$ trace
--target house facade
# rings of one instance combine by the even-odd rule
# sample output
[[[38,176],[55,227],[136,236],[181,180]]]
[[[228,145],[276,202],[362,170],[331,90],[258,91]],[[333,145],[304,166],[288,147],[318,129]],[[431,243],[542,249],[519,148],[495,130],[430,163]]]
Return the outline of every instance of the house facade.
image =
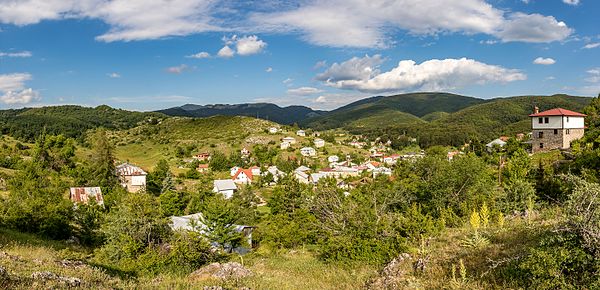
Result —
[[[584,122],[585,114],[560,108],[557,108],[541,112],[535,106],[534,113],[530,115],[532,127],[532,137],[531,141],[532,147],[532,152],[548,151],[554,149],[569,149],[572,141],[582,138],[584,134],[585,127]]]
[[[314,140],[314,143],[315,147],[320,148],[325,146],[325,141],[322,139],[318,138]]]
[[[307,157],[312,157],[316,156],[317,153],[315,149],[311,147],[303,147],[305,148],[301,148],[300,151],[301,155]]]
[[[146,189],[146,177],[147,173],[139,167],[125,163],[116,167],[116,174],[118,178],[120,183],[127,191],[132,193],[140,191]]]
[[[236,184],[230,179],[226,179],[224,180],[214,180],[213,183],[213,192],[222,194],[226,199],[228,199],[232,197],[237,188]]]

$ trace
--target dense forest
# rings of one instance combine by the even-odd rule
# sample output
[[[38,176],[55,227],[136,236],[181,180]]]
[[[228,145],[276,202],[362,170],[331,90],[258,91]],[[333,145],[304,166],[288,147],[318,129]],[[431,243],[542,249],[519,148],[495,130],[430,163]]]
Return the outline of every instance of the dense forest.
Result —
[[[79,285],[92,288],[163,287],[199,287],[186,277],[209,263],[246,260],[249,266],[258,267],[292,252],[305,251],[316,258],[315,263],[358,274],[366,267],[375,270],[364,275],[364,280],[343,288],[394,289],[403,288],[451,289],[600,289],[600,120],[600,95],[584,108],[588,128],[584,138],[575,142],[570,152],[529,155],[525,144],[511,139],[503,149],[487,150],[482,146],[470,146],[452,160],[447,159],[448,148],[438,145],[456,142],[438,137],[465,128],[436,126],[424,158],[413,161],[399,161],[391,177],[380,176],[367,182],[365,176],[352,180],[353,188],[340,188],[333,179],[324,179],[316,186],[301,184],[288,176],[270,188],[263,182],[244,187],[227,200],[212,191],[210,176],[176,176],[162,160],[149,172],[147,193],[125,193],[115,176],[114,144],[109,141],[107,129],[128,128],[147,119],[142,113],[105,123],[104,113],[119,116],[119,111],[96,108],[90,117],[67,117],[81,115],[80,107],[62,107],[63,122],[29,133],[12,128],[28,128],[39,123],[18,124],[19,120],[27,111],[4,111],[4,131],[17,137],[36,140],[31,146],[2,146],[0,156],[7,193],[0,195],[0,249],[8,251],[18,245],[19,235],[30,235],[48,246],[65,241],[77,241],[59,254],[65,259],[73,259],[102,270],[102,274],[91,274]],[[18,263],[8,263],[11,253],[0,254],[0,285],[4,288],[24,288],[40,286],[35,279],[17,274]],[[227,156],[216,153],[209,165],[214,171],[227,171],[229,166],[265,166],[277,159],[277,152],[264,149],[250,165],[235,155]],[[69,186],[101,186],[105,199],[104,207],[91,204],[74,206],[64,195]],[[207,230],[195,232],[174,231],[169,226],[169,216],[202,213]],[[233,225],[255,225],[252,252],[242,257],[230,250],[245,242]],[[259,277],[212,283],[228,288],[269,288]],[[471,111],[502,115],[503,102],[478,104]],[[480,123],[485,121],[464,112],[444,119]],[[176,186],[189,178],[199,179],[200,186],[181,190]],[[289,172],[303,160],[280,160],[282,168]],[[81,142],[86,142],[89,158],[76,158]],[[299,285],[283,279],[276,281],[282,288],[293,288]],[[401,135],[397,129],[378,132],[393,139]],[[507,123],[485,123],[491,127],[518,121],[507,115]],[[38,113],[40,122],[50,113]],[[295,271],[312,273],[308,267]]]

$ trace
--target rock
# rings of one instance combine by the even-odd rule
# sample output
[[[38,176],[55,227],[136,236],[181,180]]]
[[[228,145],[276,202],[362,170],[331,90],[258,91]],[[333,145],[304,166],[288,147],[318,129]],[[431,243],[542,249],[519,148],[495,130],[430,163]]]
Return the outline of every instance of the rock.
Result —
[[[189,277],[195,280],[201,280],[213,278],[226,280],[231,279],[240,279],[248,277],[252,275],[251,271],[244,267],[240,263],[234,262],[230,262],[222,264],[218,263],[213,263],[197,270],[192,273]]]
[[[0,252],[0,259],[9,259],[15,261],[20,260],[20,257],[15,255],[11,255],[5,252]]]
[[[81,286],[82,282],[81,279],[74,277],[60,276],[52,272],[48,271],[43,271],[39,272],[36,272],[32,273],[31,278],[35,280],[49,281],[53,280],[58,281],[67,285],[71,287],[77,287]]]
[[[412,260],[411,256],[407,253],[402,253],[397,257],[390,261],[382,270],[380,274],[377,278],[371,280],[367,285],[367,289],[400,289],[405,288],[402,286],[406,286],[406,280],[404,276],[406,270],[410,269],[410,265],[409,261]]]
[[[63,267],[74,268],[81,268],[86,266],[86,264],[81,261],[75,260],[66,260],[66,259],[64,260],[56,261],[57,264]]]
[[[204,285],[203,290],[224,290],[224,288],[220,286],[205,286]]]
[[[56,280],[60,277],[56,274],[48,271],[43,271],[41,272],[34,272],[31,274],[31,278],[35,280]]]

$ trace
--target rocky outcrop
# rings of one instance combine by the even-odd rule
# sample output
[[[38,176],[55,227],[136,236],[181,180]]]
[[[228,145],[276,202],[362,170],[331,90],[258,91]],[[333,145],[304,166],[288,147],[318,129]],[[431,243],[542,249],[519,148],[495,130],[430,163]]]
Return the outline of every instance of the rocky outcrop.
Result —
[[[402,253],[391,261],[383,268],[378,277],[371,280],[368,284],[366,288],[375,290],[376,289],[401,289],[407,287],[407,280],[406,273],[413,267],[411,263],[412,259],[410,255],[406,253]]]
[[[252,272],[243,266],[239,263],[235,262],[230,262],[226,263],[213,263],[197,270],[190,274],[190,279],[194,280],[217,279],[226,280],[235,279],[235,280],[244,278],[252,276]]]
[[[31,279],[44,282],[47,281],[57,281],[63,283],[68,286],[71,287],[79,287],[82,283],[81,279],[73,277],[60,276],[52,272],[48,271],[42,271],[40,272],[35,272],[31,274]]]

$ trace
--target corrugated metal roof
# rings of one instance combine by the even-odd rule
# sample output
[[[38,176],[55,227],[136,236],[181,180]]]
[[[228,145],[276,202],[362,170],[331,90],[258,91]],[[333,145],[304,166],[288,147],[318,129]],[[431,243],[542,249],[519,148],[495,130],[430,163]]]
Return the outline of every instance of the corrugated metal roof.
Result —
[[[214,187],[216,187],[218,191],[229,190],[236,190],[237,188],[236,184],[231,179],[227,179],[225,180],[215,180],[213,181]]]
[[[102,195],[100,187],[71,187],[70,190],[70,198],[73,202],[80,203],[88,204],[90,200],[94,200],[97,204],[102,205],[104,204],[103,199],[103,195]]]
[[[147,175],[147,173],[139,167],[126,163],[125,163],[116,167],[116,174],[120,176],[132,176]]]

